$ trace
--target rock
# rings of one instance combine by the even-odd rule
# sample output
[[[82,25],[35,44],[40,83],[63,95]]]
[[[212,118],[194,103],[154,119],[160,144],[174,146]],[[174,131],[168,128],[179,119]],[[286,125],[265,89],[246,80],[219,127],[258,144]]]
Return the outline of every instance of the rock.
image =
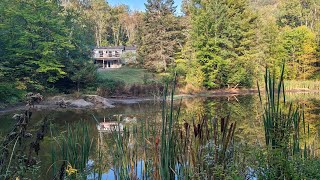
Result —
[[[55,104],[59,106],[61,108],[66,108],[69,104],[69,103],[62,99],[62,100],[57,101]]]
[[[116,107],[111,103],[113,102],[111,102],[107,99],[97,95],[87,95],[86,97],[85,95],[85,100],[94,104],[96,107],[111,108]]]
[[[79,99],[77,100],[69,101],[70,105],[70,107],[78,108],[82,108],[93,107],[94,105],[93,103],[85,101],[84,99]]]

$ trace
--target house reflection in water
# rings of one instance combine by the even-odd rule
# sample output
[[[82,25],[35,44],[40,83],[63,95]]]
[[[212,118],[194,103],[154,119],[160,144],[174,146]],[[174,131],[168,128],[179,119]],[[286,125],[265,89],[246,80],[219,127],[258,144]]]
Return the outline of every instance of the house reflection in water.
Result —
[[[104,116],[103,121],[104,122],[99,122],[97,125],[97,129],[99,133],[110,133],[115,131],[122,132],[124,128],[123,124],[120,122],[116,121],[112,121],[106,122],[106,118]],[[123,115],[114,115],[119,117],[118,118],[118,119]]]
[[[130,124],[135,123],[137,122],[137,118],[134,116],[129,116],[117,115],[113,115],[118,119],[122,121],[110,121],[106,122],[105,116],[103,119],[103,122],[99,122],[97,125],[97,129],[99,133],[110,133],[115,131],[119,132],[120,131],[121,133],[124,129],[124,125],[127,124],[127,125]]]
[[[115,131],[119,131],[122,132],[124,127],[122,123],[114,122],[100,122],[97,126],[97,128],[98,132],[103,133],[110,133]]]

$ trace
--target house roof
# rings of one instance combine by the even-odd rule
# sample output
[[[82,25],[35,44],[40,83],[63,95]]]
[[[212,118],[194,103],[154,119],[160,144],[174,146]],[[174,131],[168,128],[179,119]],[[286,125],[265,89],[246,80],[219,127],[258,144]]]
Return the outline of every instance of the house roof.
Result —
[[[103,46],[101,47],[97,47],[94,49],[114,49],[129,50],[136,50],[136,47],[132,46],[113,46],[105,47],[107,46]]]
[[[112,46],[108,47],[102,46],[104,47],[97,47],[94,49],[122,49],[125,47],[123,46]]]
[[[96,57],[93,59],[98,60],[102,60],[109,61],[120,60],[120,57],[107,58],[103,57]]]
[[[134,46],[125,46],[125,50],[136,50],[136,47]]]

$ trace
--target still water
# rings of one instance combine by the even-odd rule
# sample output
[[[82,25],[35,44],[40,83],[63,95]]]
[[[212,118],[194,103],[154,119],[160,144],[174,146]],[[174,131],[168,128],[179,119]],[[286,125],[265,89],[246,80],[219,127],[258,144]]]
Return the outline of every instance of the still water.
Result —
[[[75,110],[61,109],[39,110],[33,112],[32,118],[27,130],[32,134],[38,129],[43,119],[46,118],[50,121],[50,129],[46,135],[42,143],[38,158],[39,162],[39,171],[34,179],[41,179],[50,177],[48,173],[52,164],[51,159],[51,145],[54,141],[54,137],[56,137],[67,130],[67,124],[73,124],[79,122],[86,123],[95,139],[102,139],[107,145],[113,138],[105,131],[98,130],[100,123],[117,122],[118,119],[125,126],[140,123],[139,121],[149,122],[154,122],[153,125],[159,127],[155,127],[156,131],[160,129],[160,124],[162,110],[160,102],[148,101],[135,104],[125,105],[118,105],[114,108],[106,109],[81,109]],[[175,100],[175,110],[180,106],[181,112],[179,118],[179,123],[182,124],[186,122],[190,123],[195,122],[204,115],[210,117],[225,117],[230,115],[230,122],[237,122],[237,126],[235,132],[235,138],[240,142],[254,146],[258,144],[260,145],[264,144],[264,134],[263,123],[261,119],[261,104],[260,106],[258,95],[243,95],[241,96],[205,97],[183,98],[180,105],[180,100]],[[292,102],[297,105],[304,108],[306,122],[310,125],[310,129],[312,136],[317,136],[320,119],[320,99],[319,94],[301,93],[289,94],[286,97],[287,101]],[[3,137],[11,130],[15,123],[12,119],[13,114],[21,112],[0,113],[0,134]],[[114,179],[114,171],[112,167],[112,159],[109,155],[103,160],[106,164],[103,170],[102,179]],[[141,160],[137,160],[137,175],[141,177],[141,167],[144,162]],[[91,174],[87,179],[93,179]],[[94,162],[89,161],[89,164]]]

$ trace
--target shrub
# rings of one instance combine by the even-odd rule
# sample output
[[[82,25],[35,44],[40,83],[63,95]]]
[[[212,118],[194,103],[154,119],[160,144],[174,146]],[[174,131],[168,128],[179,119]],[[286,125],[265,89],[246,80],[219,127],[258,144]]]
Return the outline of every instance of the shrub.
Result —
[[[156,83],[151,83],[149,84],[143,84],[145,85],[138,84],[134,84],[128,87],[127,94],[131,96],[162,96],[163,94],[164,86],[162,84]]]
[[[22,90],[18,90],[15,86],[14,84],[10,83],[0,83],[0,103],[3,104],[11,104],[16,103],[22,100],[24,96],[23,95],[25,92]]]
[[[103,96],[118,95],[123,93],[125,89],[125,83],[122,81],[110,79],[101,79],[97,81],[99,82],[98,83],[97,88],[98,86],[97,93],[98,95]]]

